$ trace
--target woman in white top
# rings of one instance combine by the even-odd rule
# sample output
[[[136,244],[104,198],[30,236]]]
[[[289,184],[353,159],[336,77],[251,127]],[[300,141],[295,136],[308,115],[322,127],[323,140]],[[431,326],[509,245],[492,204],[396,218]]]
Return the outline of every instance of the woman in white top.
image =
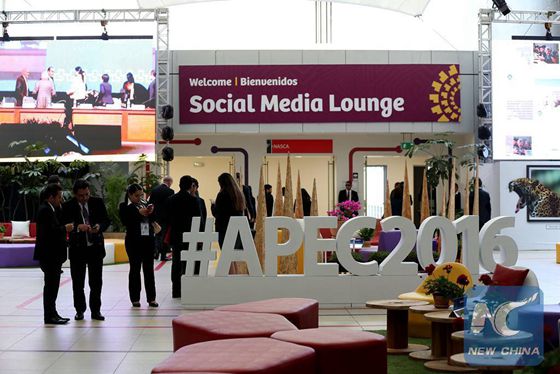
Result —
[[[75,76],[73,77],[72,84],[69,91],[66,92],[73,101],[74,101],[73,106],[75,107],[81,102],[86,99],[87,92],[86,87],[85,77],[85,73],[79,65],[75,69]]]

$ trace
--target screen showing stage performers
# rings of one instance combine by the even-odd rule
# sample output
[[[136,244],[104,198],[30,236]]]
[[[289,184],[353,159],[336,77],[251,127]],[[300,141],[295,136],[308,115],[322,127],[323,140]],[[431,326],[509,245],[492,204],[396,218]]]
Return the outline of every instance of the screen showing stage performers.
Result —
[[[560,121],[560,81],[559,42],[550,40],[494,40],[492,47],[492,92],[493,158],[499,160],[560,160],[560,143],[557,138],[558,128]]]
[[[156,99],[155,68],[155,51],[152,39],[128,39],[124,40],[78,40],[20,41],[0,42],[0,161],[17,161],[29,157],[55,157],[60,161],[79,159],[91,161],[136,161],[143,153],[150,160],[155,159],[155,131],[156,127],[155,104]]]

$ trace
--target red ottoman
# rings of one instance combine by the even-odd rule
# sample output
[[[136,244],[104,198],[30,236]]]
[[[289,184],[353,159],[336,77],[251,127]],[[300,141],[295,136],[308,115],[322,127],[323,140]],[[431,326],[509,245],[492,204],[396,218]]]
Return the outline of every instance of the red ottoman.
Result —
[[[319,328],[313,329],[278,332],[272,335],[272,338],[313,348],[316,353],[317,369],[316,374],[360,373],[364,372],[387,373],[387,350],[385,337],[378,334],[341,328]]]
[[[227,311],[261,313],[270,313],[279,314],[283,316],[296,326],[298,329],[317,328],[318,324],[319,305],[317,300],[302,298],[278,298],[244,303],[239,304],[222,306],[214,310]]]
[[[284,317],[276,314],[215,311],[204,311],[183,315],[173,319],[173,339],[175,351],[184,346],[196,343],[213,340],[238,338],[269,337],[275,332],[289,330],[297,330],[297,328]]]
[[[216,340],[189,345],[180,349],[153,369],[151,373],[179,373],[206,372],[229,373],[294,374],[313,374],[315,369],[315,353],[311,348],[268,338],[246,338],[240,339]]]

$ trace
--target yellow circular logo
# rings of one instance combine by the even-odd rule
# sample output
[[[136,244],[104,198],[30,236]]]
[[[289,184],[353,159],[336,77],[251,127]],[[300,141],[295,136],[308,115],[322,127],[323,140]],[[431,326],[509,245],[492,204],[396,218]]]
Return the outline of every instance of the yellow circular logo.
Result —
[[[459,104],[460,86],[460,81],[459,72],[456,65],[450,65],[448,71],[441,71],[439,74],[439,80],[432,82],[433,93],[429,95],[429,100],[436,105],[431,107],[431,111],[438,117],[437,122],[461,122],[461,109]]]

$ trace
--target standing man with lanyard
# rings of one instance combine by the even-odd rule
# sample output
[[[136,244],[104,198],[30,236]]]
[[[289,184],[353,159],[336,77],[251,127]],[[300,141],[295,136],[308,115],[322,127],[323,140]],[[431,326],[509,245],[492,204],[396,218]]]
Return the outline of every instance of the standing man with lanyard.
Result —
[[[103,258],[106,256],[103,233],[110,223],[103,199],[90,196],[89,183],[81,179],[76,181],[73,187],[74,198],[63,204],[63,212],[66,222],[73,222],[74,228],[70,234],[70,247],[69,251],[70,267],[73,289],[74,306],[76,310],[75,320],[83,320],[87,306],[84,291],[86,266],[88,270],[90,292],[89,299],[89,305],[92,319],[103,321],[105,317],[100,313],[101,301]]]
[[[49,184],[42,193],[43,200],[38,210],[36,222],[37,226],[37,234],[34,255],[34,259],[39,261],[40,267],[44,274],[43,304],[44,312],[44,324],[65,324],[70,320],[67,318],[62,318],[58,313],[56,309],[56,299],[58,294],[62,264],[67,260],[67,246],[66,237],[67,233],[73,230],[73,224],[70,223],[65,225],[59,220],[56,210],[59,209],[62,201],[62,189],[59,185],[53,184]]]

